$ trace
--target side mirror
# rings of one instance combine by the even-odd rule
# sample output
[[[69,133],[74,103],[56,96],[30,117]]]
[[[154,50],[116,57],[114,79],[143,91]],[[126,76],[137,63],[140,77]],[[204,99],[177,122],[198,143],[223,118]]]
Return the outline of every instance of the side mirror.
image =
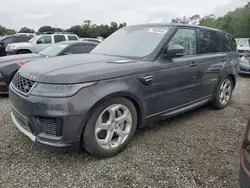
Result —
[[[42,44],[42,41],[38,40],[37,43],[38,44]]]
[[[163,55],[168,58],[170,58],[181,57],[185,55],[185,48],[179,45],[171,45],[164,51]]]
[[[0,45],[2,45],[3,47],[4,43],[3,41],[2,41],[0,41]]]

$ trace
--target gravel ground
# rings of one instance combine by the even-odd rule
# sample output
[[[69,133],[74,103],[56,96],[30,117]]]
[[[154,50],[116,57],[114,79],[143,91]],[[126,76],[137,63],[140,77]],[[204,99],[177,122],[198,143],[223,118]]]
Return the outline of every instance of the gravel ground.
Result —
[[[29,139],[18,131],[13,125],[10,118],[10,105],[7,97],[0,98],[0,188],[15,187],[98,187],[102,188],[107,187],[136,187],[140,188],[161,187],[178,187],[183,188],[203,187],[216,188],[220,187],[233,188],[238,187],[239,165],[239,151],[245,126],[249,117],[250,97],[250,77],[239,78],[231,103],[226,110],[216,111],[207,106],[162,122],[157,123],[146,128],[138,131],[133,141],[124,152],[112,158],[106,159],[98,159],[93,157],[82,151],[70,151],[46,147],[32,143]]]

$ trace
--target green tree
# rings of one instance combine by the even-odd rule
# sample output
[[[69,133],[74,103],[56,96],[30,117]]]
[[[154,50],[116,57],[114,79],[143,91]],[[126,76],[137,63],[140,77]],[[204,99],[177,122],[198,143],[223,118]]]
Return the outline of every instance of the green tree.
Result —
[[[39,28],[38,31],[39,32],[41,33],[46,32],[54,32],[55,30],[56,29],[50,26],[43,26]]]
[[[26,28],[28,27],[24,27],[20,29],[19,32],[20,33],[33,33],[36,32],[32,29]]]

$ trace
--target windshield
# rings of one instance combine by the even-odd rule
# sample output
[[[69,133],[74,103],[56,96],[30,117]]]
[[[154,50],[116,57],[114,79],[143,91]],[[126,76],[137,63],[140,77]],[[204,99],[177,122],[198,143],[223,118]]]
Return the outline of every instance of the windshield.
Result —
[[[147,26],[136,26],[132,27],[129,27],[123,28],[119,30],[106,39],[94,49],[91,53],[104,54],[118,56],[131,57],[140,58],[144,57],[152,52],[157,46],[169,29],[168,27],[164,26],[151,26],[153,27]]]
[[[37,36],[32,38],[28,41],[31,43],[35,42],[35,41],[41,37],[42,36]]]
[[[39,54],[45,56],[51,57],[56,56],[69,45],[67,44],[57,43],[55,44],[54,44],[46,48],[38,53]]]
[[[250,39],[248,38],[238,38],[237,40],[236,38],[237,45],[240,46],[250,46]]]

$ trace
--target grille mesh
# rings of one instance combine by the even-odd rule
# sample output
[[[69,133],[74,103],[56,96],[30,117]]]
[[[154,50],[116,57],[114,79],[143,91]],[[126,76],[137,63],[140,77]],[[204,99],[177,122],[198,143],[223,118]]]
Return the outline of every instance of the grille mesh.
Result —
[[[41,128],[44,133],[52,135],[56,135],[56,119],[41,117],[38,119],[40,120],[40,124]]]
[[[14,109],[12,109],[12,112],[16,121],[17,121],[19,125],[23,127],[26,131],[31,132],[30,128],[29,127],[28,123],[24,117]]]
[[[12,81],[12,83],[15,88],[16,89],[21,92],[25,94],[29,93],[29,92],[35,83],[34,81],[27,79],[21,76],[17,73],[14,77]]]

